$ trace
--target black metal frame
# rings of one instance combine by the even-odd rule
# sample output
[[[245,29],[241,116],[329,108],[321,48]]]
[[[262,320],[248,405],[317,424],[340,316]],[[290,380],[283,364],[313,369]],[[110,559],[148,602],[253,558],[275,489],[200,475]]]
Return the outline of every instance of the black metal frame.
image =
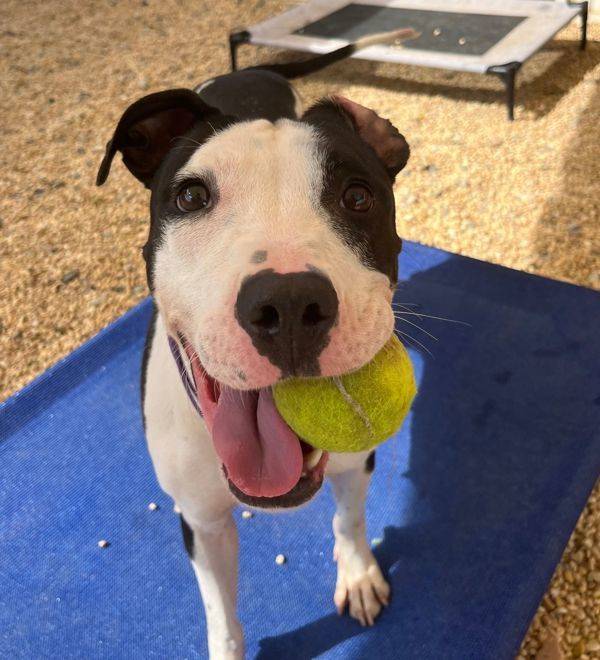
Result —
[[[506,99],[507,111],[509,120],[514,120],[515,88],[515,84],[516,74],[522,65],[522,62],[513,61],[505,64],[491,66],[487,69],[486,73],[498,76],[504,84],[506,93]],[[585,50],[587,42],[588,0],[569,4],[580,7],[581,25],[581,29],[580,50]]]
[[[240,45],[248,43],[251,35],[247,30],[242,30],[240,31],[232,32],[229,36],[230,57],[231,63],[231,71],[233,72],[237,70],[237,50]]]
[[[523,62],[514,61],[508,63],[491,66],[486,70],[487,74],[495,75],[501,79],[504,84],[506,96],[507,113],[510,121],[514,120],[515,90],[516,75]],[[242,30],[230,33],[229,40],[231,63],[231,71],[237,71],[237,50],[241,44],[250,43],[250,33],[246,30]],[[580,49],[585,51],[587,43],[587,31],[589,4],[587,0],[580,2],[568,2],[573,6],[579,6],[581,19],[581,30]]]
[[[514,121],[515,85],[516,74],[523,63],[516,61],[500,65],[490,66],[485,73],[498,76],[503,82],[505,87],[508,118],[510,121]]]
[[[587,0],[579,3],[572,3],[580,5],[580,14],[582,23],[581,30],[580,50],[585,50],[587,43],[587,27],[588,23],[589,3]]]

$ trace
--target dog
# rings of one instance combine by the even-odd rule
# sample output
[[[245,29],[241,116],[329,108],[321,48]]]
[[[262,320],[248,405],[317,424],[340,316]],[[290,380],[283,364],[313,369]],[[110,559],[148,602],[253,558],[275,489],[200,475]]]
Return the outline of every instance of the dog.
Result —
[[[154,310],[145,345],[141,384],[145,433],[158,480],[180,511],[184,543],[195,571],[206,613],[209,656],[214,660],[243,658],[243,634],[236,612],[238,534],[231,513],[236,503],[274,511],[300,506],[316,495],[326,475],[332,482],[337,507],[333,522],[338,579],[333,599],[340,614],[346,610],[363,625],[371,625],[390,598],[390,590],[365,537],[365,496],[375,464],[375,453],[328,453],[308,445],[291,430],[276,411],[270,387],[288,377],[326,377],[344,374],[368,363],[393,334],[392,296],[398,279],[397,262],[402,243],[396,232],[393,181],[410,156],[405,136],[375,112],[339,95],[321,100],[305,110],[289,79],[316,71],[370,44],[414,36],[409,29],[370,37],[308,61],[248,68],[209,80],[193,90],[177,89],[150,94],[129,106],[117,125],[98,172],[97,185],[104,184],[117,151],[130,172],[150,190],[150,229],[143,253]]]

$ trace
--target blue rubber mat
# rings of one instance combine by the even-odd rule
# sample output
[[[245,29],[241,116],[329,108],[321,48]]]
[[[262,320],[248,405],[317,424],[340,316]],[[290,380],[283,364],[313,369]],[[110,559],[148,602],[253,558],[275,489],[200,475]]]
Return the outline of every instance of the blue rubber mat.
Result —
[[[249,520],[238,518],[241,535],[240,611],[250,658],[387,658],[500,660],[513,657],[600,470],[600,294],[409,243],[401,257],[403,284],[395,297],[401,303],[418,303],[424,313],[467,321],[469,326],[425,319],[437,343],[403,321],[397,326],[428,346],[434,358],[419,350],[412,350],[421,390],[402,432],[378,450],[376,471],[368,503],[368,536],[383,539],[375,551],[392,584],[393,601],[372,630],[335,614],[332,599],[335,577],[330,526],[333,504],[328,488],[302,510],[284,515],[259,513]],[[181,543],[179,524],[168,499],[158,488],[145,447],[138,406],[140,356],[151,307],[146,300],[0,407],[0,658],[206,658],[204,620],[196,584]],[[273,560],[278,553],[286,554],[287,564],[278,567]],[[96,543],[103,537],[111,542],[103,551]],[[160,505],[157,511],[147,509],[152,500]]]

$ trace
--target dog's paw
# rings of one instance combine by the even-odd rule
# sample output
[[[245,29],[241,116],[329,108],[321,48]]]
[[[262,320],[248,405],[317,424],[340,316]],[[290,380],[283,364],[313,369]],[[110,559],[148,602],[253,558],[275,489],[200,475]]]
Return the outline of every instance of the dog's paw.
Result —
[[[384,578],[374,557],[370,551],[363,553],[354,552],[350,553],[342,552],[337,547],[333,554],[338,564],[337,582],[334,597],[334,602],[340,615],[342,615],[347,605],[350,616],[358,620],[363,626],[372,626],[383,607],[388,605],[390,596],[390,587]]]

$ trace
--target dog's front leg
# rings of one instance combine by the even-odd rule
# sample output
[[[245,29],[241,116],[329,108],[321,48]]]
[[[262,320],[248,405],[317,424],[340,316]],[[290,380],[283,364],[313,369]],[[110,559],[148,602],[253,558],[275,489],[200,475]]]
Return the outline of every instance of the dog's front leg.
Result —
[[[189,516],[183,509],[182,518],[182,528],[186,547],[199,584],[206,615],[209,656],[211,660],[240,660],[244,658],[243,635],[236,611],[238,560],[238,535],[236,526],[230,511],[216,519]]]
[[[372,553],[366,538],[365,511],[365,503],[370,477],[369,460],[366,465],[331,476],[336,503],[336,512],[333,519],[333,529],[335,537],[334,558],[337,562],[337,581],[334,599],[338,612],[342,614],[347,604],[351,616],[356,619],[363,625],[372,625],[383,607],[388,604],[390,590]]]

